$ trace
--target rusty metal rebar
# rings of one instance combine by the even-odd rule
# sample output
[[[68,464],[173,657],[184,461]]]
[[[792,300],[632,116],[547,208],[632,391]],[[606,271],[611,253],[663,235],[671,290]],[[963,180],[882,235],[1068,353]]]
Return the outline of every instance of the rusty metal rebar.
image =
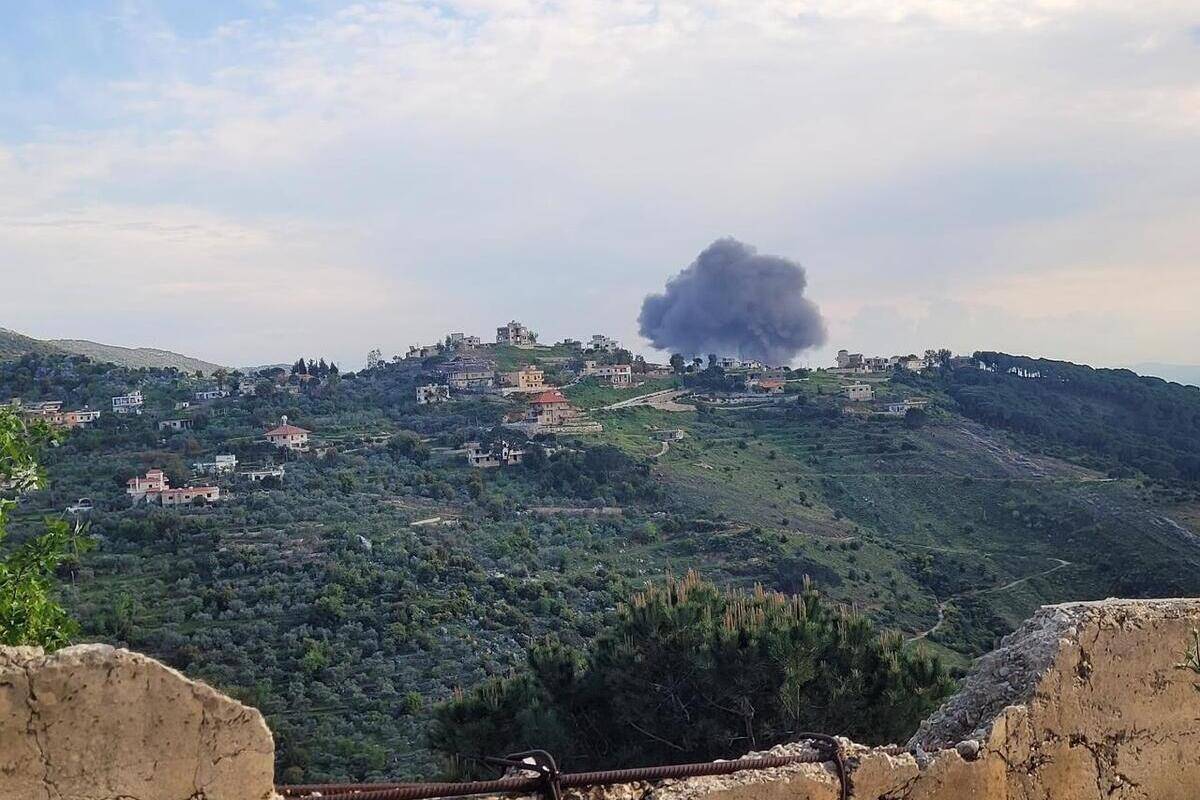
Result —
[[[722,761],[632,768],[576,773],[554,774],[553,785],[564,789],[660,780],[722,775],[748,770],[776,768],[798,763],[820,763],[827,760],[832,761],[839,779],[841,800],[848,800],[848,778],[840,744],[832,736],[805,733],[797,737],[795,741],[810,741],[818,744],[818,752],[812,755],[766,756]],[[281,786],[277,790],[286,798],[321,798],[325,800],[432,800],[436,798],[458,798],[484,794],[525,794],[548,791],[547,774],[535,776],[516,776],[476,781],[419,783],[317,784]]]

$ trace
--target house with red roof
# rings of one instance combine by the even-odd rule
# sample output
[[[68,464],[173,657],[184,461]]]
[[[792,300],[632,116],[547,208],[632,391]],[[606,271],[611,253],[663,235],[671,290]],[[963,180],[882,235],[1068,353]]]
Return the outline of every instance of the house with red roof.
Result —
[[[307,450],[309,438],[311,431],[288,423],[287,416],[283,415],[279,426],[265,433],[266,440],[275,446],[299,452]]]
[[[578,415],[577,411],[557,388],[537,394],[529,403],[525,417],[526,423],[533,423],[543,427],[553,427],[565,425],[575,420]]]

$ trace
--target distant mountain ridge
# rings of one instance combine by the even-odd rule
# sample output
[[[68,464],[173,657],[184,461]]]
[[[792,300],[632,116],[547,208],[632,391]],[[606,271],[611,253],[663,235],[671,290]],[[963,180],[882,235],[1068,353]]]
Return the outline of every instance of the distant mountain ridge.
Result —
[[[7,360],[18,358],[27,353],[67,353],[84,356],[94,361],[134,368],[174,368],[187,372],[200,371],[208,375],[224,366],[170,351],[154,348],[132,348],[74,339],[39,340],[0,327],[0,359]]]

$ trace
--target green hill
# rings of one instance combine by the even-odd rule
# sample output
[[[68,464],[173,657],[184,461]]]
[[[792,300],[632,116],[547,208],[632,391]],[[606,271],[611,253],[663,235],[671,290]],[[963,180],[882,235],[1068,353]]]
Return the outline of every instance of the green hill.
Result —
[[[463,396],[446,405],[417,406],[414,387],[430,380],[419,360],[397,363],[327,382],[295,380],[295,394],[265,386],[258,397],[231,397],[189,410],[194,429],[165,436],[156,425],[202,383],[173,373],[76,363],[51,353],[29,370],[0,363],[0,397],[54,398],[102,409],[113,395],[141,387],[147,413],[134,419],[107,415],[45,454],[51,485],[14,511],[17,538],[81,496],[95,500],[90,531],[101,545],[82,559],[63,591],[86,636],[147,651],[255,704],[266,713],[279,744],[277,768],[290,780],[314,781],[431,775],[437,767],[425,739],[432,703],[522,665],[530,638],[551,633],[580,649],[600,631],[620,601],[649,580],[694,569],[723,587],[798,590],[808,575],[826,598],[860,608],[873,622],[964,667],[1041,604],[1108,597],[1200,594],[1200,486],[1193,454],[1200,452],[1200,392],[1118,371],[984,353],[993,370],[965,369],[881,378],[874,385],[881,399],[920,395],[932,401],[926,414],[897,418],[842,413],[837,375],[794,373],[776,404],[753,407],[678,404],[602,409],[645,388],[623,391],[580,384],[568,389],[605,428],[598,436],[548,441],[549,451],[511,469],[471,470],[457,452],[463,442],[487,436],[522,400]],[[130,507],[123,481],[152,467],[164,468],[175,484],[201,479],[191,464],[231,452],[243,466],[287,461],[282,484],[219,477],[223,499],[213,507]],[[262,433],[284,414],[330,448],[324,457],[283,455],[262,441]],[[529,357],[523,353],[502,353],[510,364]]]
[[[218,364],[187,356],[170,351],[153,348],[130,348],[93,342],[88,340],[56,339],[48,342],[53,347],[71,353],[84,356],[94,361],[108,363],[134,368],[174,368],[191,373],[198,371],[208,374],[225,367]]]
[[[40,353],[47,354],[61,351],[49,343],[28,337],[5,328],[0,328],[0,360],[7,360],[18,358],[27,353]]]
[[[94,361],[132,368],[174,368],[191,373],[198,371],[210,374],[223,366],[170,351],[152,348],[131,348],[73,339],[38,340],[0,327],[0,360],[11,360],[29,353],[45,354],[66,353],[84,356]]]

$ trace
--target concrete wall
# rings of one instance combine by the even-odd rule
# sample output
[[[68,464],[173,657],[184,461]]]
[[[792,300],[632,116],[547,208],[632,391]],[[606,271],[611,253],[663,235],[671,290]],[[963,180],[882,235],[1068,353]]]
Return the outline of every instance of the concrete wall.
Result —
[[[145,656],[103,645],[80,645],[45,655],[38,648],[0,648],[0,800],[264,800],[273,796],[273,739],[260,713]]]

